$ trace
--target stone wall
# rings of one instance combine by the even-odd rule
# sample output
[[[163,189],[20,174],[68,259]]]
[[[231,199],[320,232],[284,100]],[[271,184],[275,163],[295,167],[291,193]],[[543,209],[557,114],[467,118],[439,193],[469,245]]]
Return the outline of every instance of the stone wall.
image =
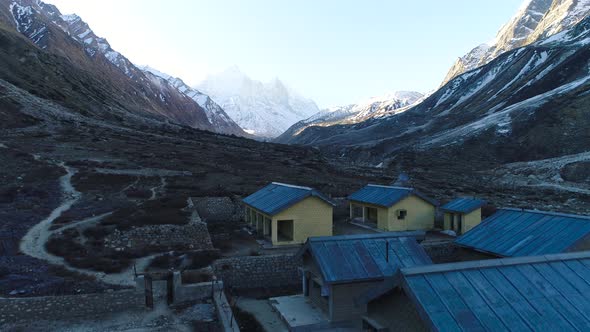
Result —
[[[264,256],[256,256],[236,257],[217,260],[213,265],[216,276],[223,281],[226,286],[236,289],[252,289],[265,288],[296,287],[300,286],[302,281],[301,273],[299,269],[302,265],[301,259],[296,259],[291,255],[266,255]]]
[[[215,290],[223,289],[223,283],[218,281],[212,281],[193,284],[182,284],[181,272],[174,272],[174,303],[180,303],[187,302],[204,299],[212,297]]]
[[[429,255],[435,264],[446,263],[480,260],[493,259],[497,257],[455,245],[454,243],[449,241],[450,242],[444,242],[428,244],[423,243],[422,245],[427,254]]]
[[[452,241],[444,242],[432,243],[428,244],[423,242],[422,245],[425,251],[430,257],[434,263],[447,263],[451,262],[456,261],[456,254],[457,248]]]
[[[135,227],[127,231],[122,231],[116,230],[111,234],[105,238],[105,245],[114,248],[123,248],[127,249],[148,247],[165,249],[168,248],[172,249],[179,248],[195,250],[205,250],[214,248],[213,247],[206,223],[190,223],[186,225],[152,225],[139,227]]]
[[[243,219],[244,211],[243,205],[239,197],[190,197],[189,206],[197,210],[203,220],[209,222],[238,222]]]
[[[121,312],[138,311],[146,310],[144,292],[134,290],[126,290],[92,294],[48,297],[18,298],[0,298],[0,325],[22,322],[26,322],[32,320],[66,320],[72,318],[82,317],[86,318],[103,316],[103,315]]]

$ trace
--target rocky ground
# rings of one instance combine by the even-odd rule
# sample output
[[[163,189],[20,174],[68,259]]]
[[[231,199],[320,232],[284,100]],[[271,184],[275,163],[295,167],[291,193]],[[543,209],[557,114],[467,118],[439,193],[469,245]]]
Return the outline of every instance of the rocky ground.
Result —
[[[125,286],[133,276],[133,262],[147,268],[150,259],[164,252],[191,248],[143,247],[134,252],[122,251],[104,242],[113,234],[148,225],[185,225],[189,219],[185,208],[188,197],[205,198],[206,206],[213,208],[203,216],[211,222],[222,222],[215,207],[229,200],[233,202],[272,181],[276,181],[312,186],[334,197],[344,197],[367,183],[390,184],[401,171],[410,174],[410,184],[443,202],[459,195],[482,197],[493,205],[543,209],[576,213],[590,213],[587,175],[588,155],[583,154],[535,163],[495,164],[487,165],[477,161],[459,163],[443,151],[438,154],[400,156],[383,168],[354,166],[343,160],[329,158],[312,148],[262,143],[251,140],[213,134],[184,127],[141,119],[126,119],[121,122],[99,120],[29,94],[0,80],[4,120],[0,125],[0,160],[4,166],[0,175],[0,295],[23,296],[88,293]],[[245,254],[241,248],[226,248],[221,255]],[[232,210],[231,220],[241,212]]]
[[[134,273],[130,261],[175,249],[191,249],[187,248],[150,247],[131,253],[106,244],[104,239],[117,232],[126,232],[139,226],[160,225],[184,226],[189,220],[185,207],[188,197],[229,197],[233,199],[255,191],[272,180],[313,186],[329,194],[342,196],[368,182],[386,182],[390,179],[379,170],[365,169],[361,171],[344,169],[333,165],[314,149],[262,143],[251,140],[214,134],[159,122],[142,121],[118,125],[79,114],[61,106],[33,96],[0,80],[0,89],[3,93],[2,105],[11,105],[10,111],[0,125],[0,161],[3,166],[0,177],[0,295],[30,296],[96,292],[128,285]],[[150,263],[145,259],[139,262],[144,267]]]

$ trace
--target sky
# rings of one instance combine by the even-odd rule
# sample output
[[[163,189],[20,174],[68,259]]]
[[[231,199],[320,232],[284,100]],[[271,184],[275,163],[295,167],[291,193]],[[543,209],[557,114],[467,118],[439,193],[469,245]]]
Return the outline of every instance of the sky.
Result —
[[[105,37],[114,49],[120,52],[137,65],[147,65],[180,78],[194,86],[208,75],[217,73],[235,65],[254,80],[267,81],[277,77],[304,96],[314,99],[321,108],[348,104],[390,92],[399,90],[427,92],[437,88],[456,59],[478,45],[493,39],[500,27],[516,13],[523,0],[411,0],[165,0],[45,0],[58,6],[62,14],[76,13],[86,21],[98,36]]]

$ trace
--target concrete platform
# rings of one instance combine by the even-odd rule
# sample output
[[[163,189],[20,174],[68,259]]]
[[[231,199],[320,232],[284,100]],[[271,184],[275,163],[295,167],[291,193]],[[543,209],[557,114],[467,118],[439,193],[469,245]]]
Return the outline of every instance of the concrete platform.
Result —
[[[283,320],[289,327],[291,331],[306,327],[313,325],[324,325],[329,323],[328,317],[321,311],[321,309],[312,304],[306,297],[301,294],[299,295],[269,298],[269,302],[279,314]]]
[[[300,295],[270,298],[269,301],[272,306],[277,312],[283,321],[288,327],[289,331],[296,332],[329,332],[356,332],[361,330],[361,320],[334,322],[329,321],[328,317],[319,308],[314,305],[305,297],[302,294]]]

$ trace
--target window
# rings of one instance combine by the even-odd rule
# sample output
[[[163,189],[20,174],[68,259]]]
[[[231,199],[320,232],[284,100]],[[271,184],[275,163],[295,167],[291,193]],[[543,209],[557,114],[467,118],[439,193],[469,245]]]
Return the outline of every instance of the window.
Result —
[[[397,210],[397,219],[400,220],[404,220],[406,218],[407,214],[407,210],[403,209],[399,209],[401,210]]]
[[[293,220],[278,220],[277,223],[277,233],[278,241],[281,242],[286,242],[293,241],[294,239],[294,231]]]

